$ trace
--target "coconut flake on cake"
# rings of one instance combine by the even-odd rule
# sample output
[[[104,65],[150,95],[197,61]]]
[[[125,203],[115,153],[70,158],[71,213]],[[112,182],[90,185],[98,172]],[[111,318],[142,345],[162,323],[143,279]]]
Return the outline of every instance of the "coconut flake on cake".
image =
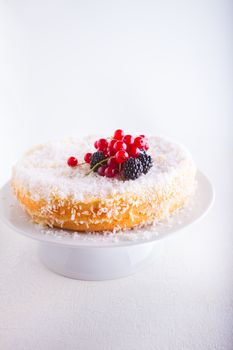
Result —
[[[166,191],[166,185],[170,183],[171,179],[187,173],[193,174],[195,167],[190,153],[181,145],[170,141],[162,137],[149,137],[150,151],[149,153],[152,157],[154,164],[147,174],[142,176],[136,180],[128,180],[124,181],[114,178],[110,178],[102,177],[93,172],[89,176],[85,176],[89,169],[89,165],[84,165],[73,168],[67,167],[67,158],[71,155],[83,160],[84,154],[91,151],[93,142],[97,138],[93,136],[82,139],[68,139],[60,141],[52,141],[42,145],[37,146],[28,151],[16,164],[13,169],[13,180],[30,195],[32,199],[37,200],[44,199],[49,200],[53,195],[57,195],[60,199],[70,197],[75,201],[85,201],[86,199],[95,197],[102,198],[130,192],[138,195],[142,194],[150,198],[151,191]],[[190,188],[190,192],[194,189]]]

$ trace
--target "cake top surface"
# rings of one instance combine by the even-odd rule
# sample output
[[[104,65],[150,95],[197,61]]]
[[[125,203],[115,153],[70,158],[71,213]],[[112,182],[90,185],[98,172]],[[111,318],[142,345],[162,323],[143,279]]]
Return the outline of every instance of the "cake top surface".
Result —
[[[67,165],[67,158],[73,155],[79,159],[83,159],[84,154],[92,150],[92,146],[95,136],[89,136],[82,139],[67,139],[59,141],[53,141],[33,147],[17,162],[13,169],[13,181],[17,181],[17,185],[28,191],[33,199],[48,198],[52,195],[57,195],[62,198],[72,197],[74,200],[81,201],[91,197],[103,198],[107,196],[112,196],[121,193],[150,193],[151,189],[158,190],[163,186],[174,176],[180,172],[183,167],[194,166],[191,155],[185,147],[162,137],[149,137],[149,141],[150,149],[148,153],[151,155],[154,164],[147,174],[135,180],[121,180],[114,178],[110,178],[102,177],[93,172],[86,176],[86,174],[90,169],[88,164],[71,168]]]

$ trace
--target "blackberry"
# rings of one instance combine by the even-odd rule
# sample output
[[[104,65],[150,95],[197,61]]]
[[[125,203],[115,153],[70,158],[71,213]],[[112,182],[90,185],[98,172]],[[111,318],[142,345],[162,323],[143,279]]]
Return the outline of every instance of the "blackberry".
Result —
[[[103,162],[102,162],[105,159],[106,159],[107,162],[107,160],[103,152],[100,151],[94,152],[91,157],[90,168],[93,169],[94,172],[97,172],[98,168],[106,162]],[[101,162],[103,163],[101,163],[97,167],[96,165]]]
[[[123,174],[125,179],[129,179],[134,180],[138,178],[142,173],[143,171],[143,167],[141,162],[138,158],[134,158],[130,157],[123,165]]]
[[[153,161],[150,155],[149,155],[144,151],[143,151],[139,154],[138,158],[141,162],[143,167],[143,173],[146,174],[147,174],[149,170],[153,165]]]

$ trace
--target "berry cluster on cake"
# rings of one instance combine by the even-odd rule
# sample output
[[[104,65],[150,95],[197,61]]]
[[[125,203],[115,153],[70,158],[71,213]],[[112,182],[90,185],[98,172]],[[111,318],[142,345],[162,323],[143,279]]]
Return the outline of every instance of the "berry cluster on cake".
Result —
[[[161,137],[146,137],[142,135],[131,136],[119,129],[114,132],[112,137],[98,139],[91,137],[50,142],[35,147],[28,151],[17,163],[13,168],[12,187],[18,200],[36,223],[83,232],[94,232],[115,231],[137,227],[151,224],[172,214],[175,210],[184,206],[194,192],[196,167],[189,152],[182,146]]]
[[[84,161],[90,165],[90,173],[93,171],[98,173],[98,175],[111,178],[116,177],[119,179],[130,180],[136,180],[142,173],[146,174],[152,166],[153,162],[151,156],[146,153],[149,149],[148,141],[145,135],[140,135],[134,138],[132,135],[124,135],[123,130],[119,129],[114,132],[113,137],[108,139],[102,138],[94,141],[94,148],[98,150],[93,153],[88,152],[84,156]],[[79,164],[77,157],[72,156],[68,158],[67,163],[71,167],[77,167]]]

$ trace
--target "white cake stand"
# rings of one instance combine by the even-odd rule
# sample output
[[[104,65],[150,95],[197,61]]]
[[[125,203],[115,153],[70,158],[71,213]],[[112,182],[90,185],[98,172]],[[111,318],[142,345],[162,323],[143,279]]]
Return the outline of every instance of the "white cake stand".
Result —
[[[196,178],[197,180],[197,189],[195,195],[187,206],[183,209],[179,211],[168,221],[160,222],[156,226],[112,234],[100,235],[73,233],[64,230],[46,229],[31,222],[28,216],[19,205],[12,194],[9,183],[8,183],[0,190],[0,216],[3,222],[14,231],[28,237],[39,241],[39,257],[43,264],[53,271],[64,276],[76,279],[87,280],[103,280],[119,278],[133,273],[140,269],[151,261],[155,255],[157,246],[156,241],[178,231],[202,218],[210,208],[214,201],[214,190],[208,178],[198,170]]]

